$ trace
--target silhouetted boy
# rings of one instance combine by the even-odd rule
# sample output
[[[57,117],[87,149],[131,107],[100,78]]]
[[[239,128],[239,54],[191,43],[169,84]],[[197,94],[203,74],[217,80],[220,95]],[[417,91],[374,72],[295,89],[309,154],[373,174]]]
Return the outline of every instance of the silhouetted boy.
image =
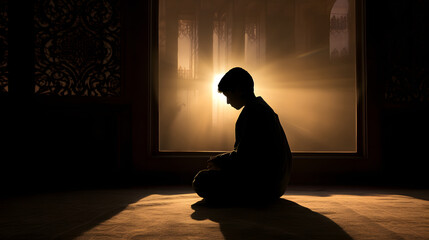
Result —
[[[200,171],[193,180],[193,187],[197,194],[209,202],[226,204],[231,203],[249,203],[253,204],[269,202],[278,198],[283,195],[289,180],[292,156],[287,139],[277,115],[267,103],[260,97],[256,97],[254,93],[254,83],[252,77],[246,70],[237,67],[228,71],[223,77],[218,85],[218,91],[227,97],[227,103],[238,110],[244,107],[237,120],[235,128],[235,142],[233,151],[213,157],[209,160],[207,169]]]

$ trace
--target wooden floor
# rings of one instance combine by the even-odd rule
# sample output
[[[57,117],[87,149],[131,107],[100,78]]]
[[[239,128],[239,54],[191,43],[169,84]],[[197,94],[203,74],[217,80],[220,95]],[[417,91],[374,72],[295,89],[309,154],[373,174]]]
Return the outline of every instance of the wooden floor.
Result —
[[[43,194],[2,199],[0,203],[0,239],[331,239],[375,239],[379,240],[410,239],[429,239],[429,190],[394,189],[353,187],[297,187],[292,186],[280,200],[272,205],[258,208],[240,207],[222,207],[212,208],[198,204],[200,198],[187,187],[167,187],[76,191]],[[252,192],[247,197],[252,198]]]

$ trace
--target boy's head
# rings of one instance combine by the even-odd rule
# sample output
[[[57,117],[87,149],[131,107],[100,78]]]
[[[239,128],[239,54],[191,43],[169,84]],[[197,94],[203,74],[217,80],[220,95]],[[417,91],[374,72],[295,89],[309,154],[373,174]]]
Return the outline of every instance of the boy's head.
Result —
[[[239,91],[245,93],[253,93],[254,89],[254,82],[252,77],[247,71],[242,68],[238,67],[236,67],[231,69],[223,76],[218,85],[218,91],[222,93],[227,92],[237,92]]]
[[[218,85],[218,91],[224,94],[227,98],[227,103],[238,110],[245,105],[248,99],[253,96],[254,98],[254,84],[253,79],[249,73],[245,70],[238,67],[236,67],[231,69],[223,76]]]

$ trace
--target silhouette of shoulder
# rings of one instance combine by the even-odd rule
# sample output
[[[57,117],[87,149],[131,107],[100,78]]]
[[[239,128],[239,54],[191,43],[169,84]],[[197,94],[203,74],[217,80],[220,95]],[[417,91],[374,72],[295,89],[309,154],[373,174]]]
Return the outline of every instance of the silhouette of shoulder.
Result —
[[[246,105],[244,110],[246,115],[247,115],[251,118],[253,118],[261,120],[271,120],[277,116],[277,115],[271,107],[266,103],[262,97],[256,97],[252,102],[247,105]]]

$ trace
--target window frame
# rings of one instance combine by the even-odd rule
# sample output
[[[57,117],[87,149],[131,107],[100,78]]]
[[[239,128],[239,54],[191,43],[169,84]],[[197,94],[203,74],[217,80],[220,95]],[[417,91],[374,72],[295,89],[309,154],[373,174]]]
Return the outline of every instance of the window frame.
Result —
[[[356,80],[356,95],[357,99],[356,110],[356,152],[351,153],[331,152],[292,152],[294,159],[306,159],[311,160],[315,159],[346,160],[368,160],[367,102],[367,79],[365,30],[366,30],[365,0],[355,0],[355,20],[356,64],[355,68]],[[159,114],[157,94],[159,90],[158,86],[159,82],[158,70],[158,64],[159,60],[158,55],[158,20],[159,0],[149,0],[149,26],[150,36],[148,49],[150,49],[148,62],[150,63],[148,77],[149,111],[150,115],[148,127],[148,132],[149,154],[151,159],[205,159],[216,154],[221,153],[220,151],[198,151],[194,152],[184,151],[159,151]]]

